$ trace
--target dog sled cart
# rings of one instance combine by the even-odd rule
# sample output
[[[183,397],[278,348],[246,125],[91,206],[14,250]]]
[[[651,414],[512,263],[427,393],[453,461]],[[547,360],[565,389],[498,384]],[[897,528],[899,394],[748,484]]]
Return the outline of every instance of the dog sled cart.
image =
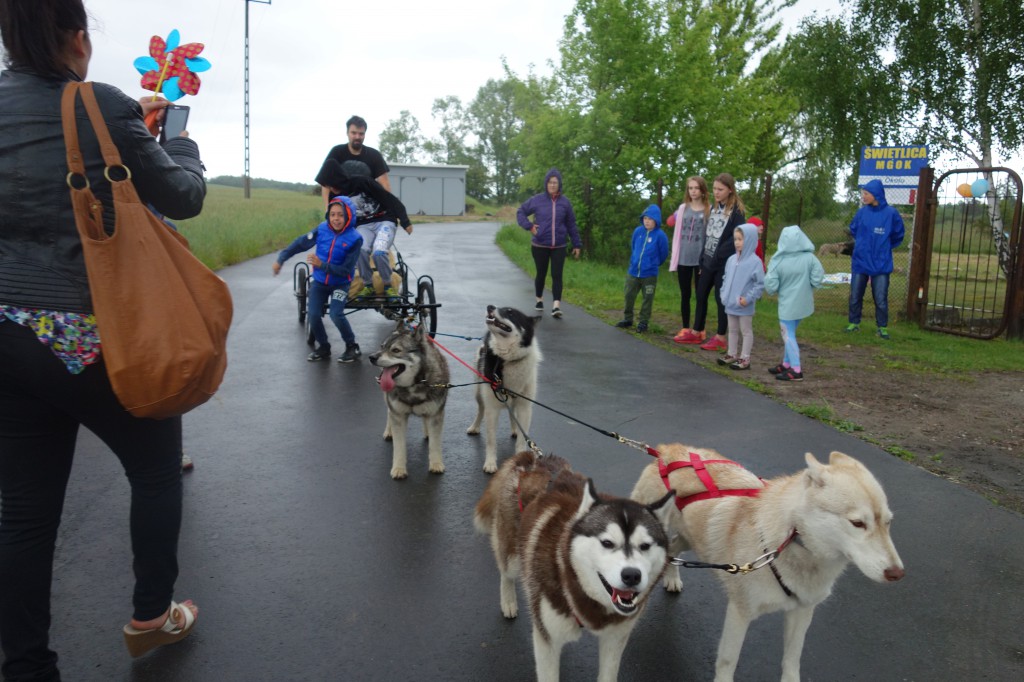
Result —
[[[371,271],[374,296],[358,296],[364,287],[364,280],[358,272],[353,278],[345,308],[347,315],[360,310],[376,310],[390,320],[404,319],[419,324],[433,339],[437,329],[437,309],[442,305],[436,302],[433,279],[428,275],[421,275],[416,279],[414,289],[410,287],[408,266],[395,248],[390,255],[392,270],[391,287],[398,295],[385,296],[383,283],[374,266]],[[316,343],[307,317],[308,296],[312,275],[309,264],[303,261],[295,264],[293,271],[293,292],[296,299],[299,324],[303,324],[307,344],[312,348]],[[320,312],[321,317],[327,313],[328,302]]]

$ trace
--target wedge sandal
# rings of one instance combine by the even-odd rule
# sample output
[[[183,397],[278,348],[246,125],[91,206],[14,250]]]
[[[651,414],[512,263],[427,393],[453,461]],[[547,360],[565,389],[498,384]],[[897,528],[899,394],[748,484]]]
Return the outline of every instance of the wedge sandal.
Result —
[[[136,629],[129,624],[123,627],[124,638],[127,649],[133,658],[141,656],[157,647],[177,642],[189,635],[195,624],[196,616],[187,606],[171,601],[168,617],[160,628],[145,630]],[[178,618],[183,619],[183,625],[177,625]]]

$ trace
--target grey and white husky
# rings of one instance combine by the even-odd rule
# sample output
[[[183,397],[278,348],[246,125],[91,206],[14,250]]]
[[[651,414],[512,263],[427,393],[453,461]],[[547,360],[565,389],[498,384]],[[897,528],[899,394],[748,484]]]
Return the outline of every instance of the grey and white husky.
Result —
[[[476,395],[478,410],[474,421],[466,432],[471,435],[479,435],[482,422],[486,428],[484,472],[491,473],[497,472],[497,426],[501,412],[509,408],[511,428],[520,445],[525,443],[532,419],[532,403],[518,396],[532,399],[536,398],[538,368],[542,355],[535,334],[535,328],[541,318],[529,316],[514,308],[487,305],[486,330],[477,358],[477,371],[491,381],[498,381],[511,392],[507,394],[507,402],[500,401],[487,383],[478,385]]]
[[[392,333],[381,343],[380,350],[370,355],[369,359],[372,364],[382,369],[378,382],[383,392],[387,409],[387,422],[383,437],[393,442],[393,459],[390,474],[393,479],[407,478],[407,424],[410,414],[423,418],[425,436],[429,441],[429,472],[440,474],[445,472],[442,455],[442,436],[449,370],[445,358],[430,342],[421,325],[412,330],[404,322],[400,322]]]
[[[905,569],[890,536],[891,513],[882,486],[862,463],[840,452],[832,452],[826,465],[809,453],[805,455],[806,468],[796,474],[765,481],[713,450],[677,444],[659,445],[660,460],[645,467],[630,497],[646,503],[659,498],[668,487],[677,497],[668,524],[672,553],[692,548],[703,563],[744,564],[776,549],[779,553],[772,565],[742,576],[716,571],[729,597],[716,663],[715,682],[732,682],[748,625],[759,616],[781,610],[785,612],[782,682],[799,682],[801,653],[815,607],[829,596],[835,582],[850,562],[869,578],[879,583],[900,581]],[[676,568],[666,574],[665,587],[672,592],[683,588]]]
[[[667,536],[662,523],[671,508],[671,493],[649,506],[631,500],[598,495],[592,481],[571,470],[565,459],[523,451],[506,460],[488,485],[475,510],[474,523],[478,530],[489,535],[500,574],[500,607],[505,618],[515,618],[518,613],[515,579],[520,576],[530,607],[537,679],[541,682],[558,681],[561,648],[567,643],[578,640],[584,628],[599,638],[599,682],[615,681],[624,647],[651,591],[667,565]]]

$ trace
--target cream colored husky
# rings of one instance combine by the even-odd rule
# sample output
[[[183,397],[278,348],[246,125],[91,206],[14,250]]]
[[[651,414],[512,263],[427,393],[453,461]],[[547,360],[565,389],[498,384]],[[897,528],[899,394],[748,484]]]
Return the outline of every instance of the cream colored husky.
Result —
[[[855,564],[866,576],[878,582],[895,582],[904,576],[904,567],[888,533],[892,517],[885,494],[875,477],[857,460],[840,452],[831,452],[828,464],[821,464],[810,452],[805,455],[807,468],[794,475],[764,481],[712,450],[676,444],[657,446],[662,458],[644,468],[631,496],[642,504],[656,501],[669,487],[676,493],[676,507],[668,523],[671,553],[693,548],[702,562],[718,564],[746,564],[773,550],[780,550],[774,563],[744,575],[716,571],[729,597],[716,665],[716,682],[731,682],[749,624],[760,615],[785,610],[782,682],[799,682],[802,646],[816,606],[830,595],[833,584],[849,563]],[[668,591],[679,591],[683,587],[677,570],[669,570],[664,581]],[[686,502],[691,495],[702,496],[694,501]]]

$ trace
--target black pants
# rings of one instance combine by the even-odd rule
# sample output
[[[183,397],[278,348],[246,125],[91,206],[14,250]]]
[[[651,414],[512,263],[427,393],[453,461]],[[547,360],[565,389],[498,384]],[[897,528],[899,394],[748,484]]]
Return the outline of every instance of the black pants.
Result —
[[[701,268],[697,283],[697,296],[695,318],[693,328],[694,332],[704,331],[707,318],[708,296],[713,287],[717,309],[717,334],[723,336],[727,333],[728,321],[721,295],[721,291],[724,275],[724,269],[712,270],[708,268]]]
[[[535,280],[535,296],[542,299],[549,261],[551,266],[553,300],[561,302],[562,290],[562,275],[567,253],[567,247],[548,248],[532,245],[532,253],[537,272]]]
[[[683,328],[690,328],[690,312],[691,308],[690,303],[692,289],[698,284],[699,266],[687,266],[679,265],[677,268],[678,281],[681,300],[681,305],[680,309]]]
[[[131,488],[130,531],[134,561],[133,618],[150,621],[167,611],[179,569],[176,556],[182,506],[182,489],[180,469],[180,419],[155,420],[134,418],[121,407],[112,391],[102,362],[87,367],[81,374],[71,375],[60,360],[27,328],[8,320],[0,323],[0,639],[5,657],[2,672],[5,680],[59,680],[55,653],[49,649],[50,595],[55,544],[80,424],[91,430],[109,446],[122,463]]]

